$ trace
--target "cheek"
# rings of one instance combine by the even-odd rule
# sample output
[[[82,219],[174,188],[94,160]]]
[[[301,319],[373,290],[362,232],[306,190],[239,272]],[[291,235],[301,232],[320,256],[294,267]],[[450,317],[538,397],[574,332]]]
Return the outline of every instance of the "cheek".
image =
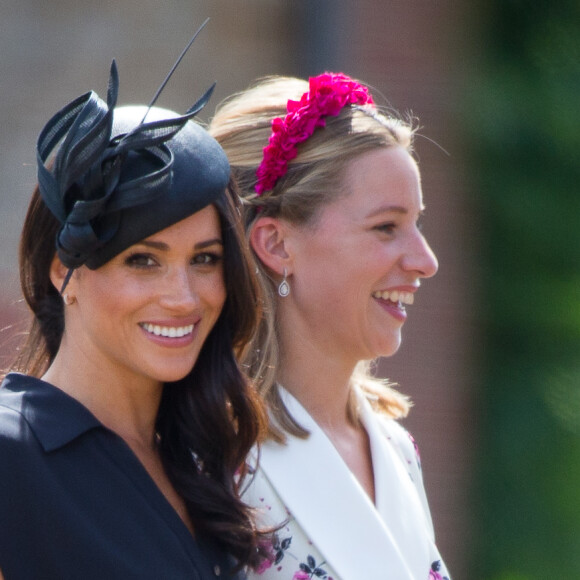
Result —
[[[218,316],[222,309],[226,300],[227,296],[226,289],[223,283],[216,288],[215,295],[213,302],[214,306],[218,311]]]
[[[223,273],[219,272],[203,281],[203,294],[205,302],[212,308],[218,310],[217,315],[221,312],[226,299],[227,295]]]
[[[91,281],[89,292],[82,293],[78,300],[84,302],[85,307],[91,310],[93,314],[100,313],[114,322],[124,315],[130,314],[148,301],[151,293],[151,288],[135,280],[120,279],[116,277],[96,278]]]

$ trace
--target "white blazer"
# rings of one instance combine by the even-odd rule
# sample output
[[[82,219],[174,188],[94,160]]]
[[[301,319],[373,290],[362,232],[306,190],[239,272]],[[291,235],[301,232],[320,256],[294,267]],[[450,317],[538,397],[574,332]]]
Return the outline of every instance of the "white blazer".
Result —
[[[363,394],[358,391],[362,422],[369,435],[375,482],[375,506],[346,465],[329,439],[295,398],[281,388],[281,395],[289,412],[311,435],[306,439],[289,436],[285,446],[269,440],[262,446],[258,469],[252,482],[244,494],[244,501],[257,508],[261,525],[274,526],[285,522],[268,543],[272,561],[265,562],[258,571],[249,573],[248,578],[266,580],[303,580],[314,578],[333,580],[441,580],[449,577],[434,542],[433,528],[423,485],[418,455],[411,437],[396,421],[387,419],[374,412]]]

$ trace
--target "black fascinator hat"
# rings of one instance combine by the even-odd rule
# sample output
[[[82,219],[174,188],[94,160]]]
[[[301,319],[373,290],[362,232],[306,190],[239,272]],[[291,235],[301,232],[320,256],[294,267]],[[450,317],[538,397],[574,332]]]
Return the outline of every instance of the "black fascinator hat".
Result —
[[[39,191],[46,205],[61,224],[56,241],[57,253],[63,264],[71,271],[83,265],[95,270],[131,245],[197,212],[223,195],[229,179],[229,164],[221,146],[200,126],[191,120],[207,102],[213,90],[213,86],[183,115],[153,106],[116,106],[119,81],[116,64],[112,63],[106,103],[92,91],[79,97],[61,110],[46,124],[38,139],[37,152]]]

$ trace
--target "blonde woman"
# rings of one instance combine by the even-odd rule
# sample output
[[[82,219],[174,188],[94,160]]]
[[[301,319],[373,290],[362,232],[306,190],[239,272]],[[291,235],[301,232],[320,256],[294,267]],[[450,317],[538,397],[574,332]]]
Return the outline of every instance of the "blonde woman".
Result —
[[[369,364],[378,357],[394,355],[400,345],[402,328],[421,281],[436,274],[437,262],[418,226],[424,208],[418,167],[412,155],[413,129],[401,120],[379,112],[367,87],[342,74],[325,73],[306,82],[295,78],[272,77],[227,100],[217,111],[209,130],[225,149],[244,200],[247,231],[266,292],[266,313],[248,365],[253,370],[270,413],[270,437],[262,449],[255,477],[244,498],[257,508],[264,524],[285,523],[269,542],[270,558],[250,577],[286,580],[321,578],[338,580],[385,579],[408,580],[449,578],[436,546],[415,443],[396,420],[408,414],[408,399],[369,374]]]

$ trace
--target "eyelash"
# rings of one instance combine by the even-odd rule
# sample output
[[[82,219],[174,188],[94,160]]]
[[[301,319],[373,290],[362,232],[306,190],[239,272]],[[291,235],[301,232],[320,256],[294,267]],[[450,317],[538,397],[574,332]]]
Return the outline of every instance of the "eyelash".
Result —
[[[125,260],[125,264],[129,266],[141,269],[145,269],[149,268],[153,266],[155,262],[154,258],[150,255],[143,253],[136,253],[128,256]],[[142,263],[144,261],[147,263]]]
[[[397,228],[397,224],[393,222],[387,222],[389,223],[380,224],[374,228],[382,232],[390,235],[394,233]],[[417,221],[415,225],[418,231],[421,232],[423,228],[423,224],[422,221]]]
[[[219,263],[224,257],[220,254],[212,252],[204,252],[199,254],[193,257],[192,263],[199,265],[213,265]]]
[[[387,223],[381,224],[377,226],[376,227],[377,230],[387,234],[393,234],[397,226],[394,222],[389,222]]]
[[[154,256],[144,253],[136,253],[128,256],[125,260],[125,264],[130,267],[146,270],[155,267],[158,263]],[[210,266],[218,263],[224,258],[221,254],[210,252],[201,252],[203,253],[195,254],[191,261],[192,264],[198,266]]]

